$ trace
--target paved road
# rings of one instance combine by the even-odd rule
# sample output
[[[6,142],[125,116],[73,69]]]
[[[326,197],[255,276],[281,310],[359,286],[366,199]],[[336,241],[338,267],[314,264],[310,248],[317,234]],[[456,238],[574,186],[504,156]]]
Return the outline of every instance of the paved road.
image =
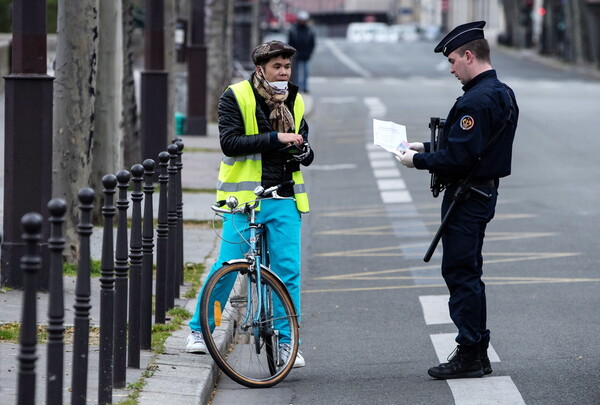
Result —
[[[351,44],[339,40],[321,41],[313,65],[311,86],[314,108],[309,120],[316,161],[305,173],[311,200],[311,213],[305,217],[303,246],[302,347],[308,366],[294,371],[273,390],[251,391],[227,382],[219,384],[213,404],[221,405],[243,397],[244,403],[303,404],[471,404],[596,403],[600,401],[597,385],[600,344],[594,337],[600,333],[600,281],[596,269],[600,254],[596,246],[600,200],[596,177],[599,170],[597,126],[590,118],[600,113],[600,82],[573,69],[533,59],[529,53],[495,51],[492,58],[501,78],[514,88],[522,110],[515,146],[513,175],[502,181],[496,218],[488,228],[485,249],[485,280],[488,287],[489,325],[492,330],[493,374],[484,378],[454,381],[434,381],[426,375],[427,368],[445,360],[453,348],[456,331],[447,314],[447,291],[439,273],[440,249],[428,265],[421,260],[439,223],[439,199],[431,198],[428,173],[402,168],[389,154],[371,146],[373,117],[405,124],[410,140],[427,140],[429,117],[445,115],[462,91],[443,58],[430,51],[435,44],[419,43],[391,45]]]

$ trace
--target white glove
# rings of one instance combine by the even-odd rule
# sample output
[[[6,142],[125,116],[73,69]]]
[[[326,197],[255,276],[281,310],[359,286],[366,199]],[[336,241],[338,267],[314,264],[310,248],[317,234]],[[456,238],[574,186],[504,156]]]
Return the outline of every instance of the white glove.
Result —
[[[414,155],[417,153],[415,150],[409,149],[400,155],[396,155],[395,157],[400,163],[409,168],[414,168],[413,159]]]
[[[425,152],[425,148],[423,143],[419,142],[411,142],[413,143],[409,143],[408,149],[413,150],[419,153],[423,153]]]

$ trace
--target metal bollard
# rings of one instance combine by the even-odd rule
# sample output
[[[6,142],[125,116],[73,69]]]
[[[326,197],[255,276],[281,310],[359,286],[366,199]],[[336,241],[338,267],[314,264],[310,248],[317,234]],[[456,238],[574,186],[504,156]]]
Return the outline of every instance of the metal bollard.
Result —
[[[37,358],[36,352],[37,334],[37,274],[41,268],[41,259],[38,246],[41,239],[42,215],[35,213],[28,213],[22,217],[21,224],[24,232],[22,236],[25,243],[25,253],[21,259],[20,266],[23,273],[23,300],[20,339],[18,392],[18,405],[35,405],[35,392],[36,380],[35,365]]]
[[[182,159],[184,144],[182,141],[176,138],[173,143],[178,146],[176,167],[177,165],[177,202],[176,206],[177,218],[177,256],[176,269],[178,276],[179,285],[184,285],[184,260],[183,237],[183,201],[182,197],[183,193],[182,186],[182,174],[183,164]],[[175,293],[175,297],[180,298],[180,288],[176,286]]]
[[[64,297],[63,274],[63,252],[65,244],[65,240],[62,227],[65,221],[66,205],[65,200],[56,198],[50,201],[47,206],[50,215],[49,219],[50,225],[50,236],[48,240],[48,245],[50,253],[48,310],[47,374],[46,399],[46,404],[63,403],[64,344]]]
[[[167,309],[174,308],[175,291],[179,289],[179,285],[177,263],[177,196],[177,155],[178,147],[174,143],[168,146],[167,150],[170,155],[168,170],[169,177],[168,182],[167,220],[168,224],[167,255],[167,291],[166,295]]]
[[[76,228],[80,238],[79,258],[76,285],[76,294],[74,308],[75,312],[74,325],[73,364],[72,371],[72,381],[71,404],[76,405],[85,405],[86,401],[89,350],[90,298],[91,289],[90,282],[90,237],[92,233],[91,212],[93,208],[94,192],[91,188],[83,188],[78,192],[79,206],[81,213],[80,221]]]
[[[141,203],[143,199],[142,186],[144,167],[140,164],[134,164],[131,169],[133,188],[131,195],[132,205],[130,244],[129,303],[128,342],[128,366],[132,368],[140,368],[140,312],[142,257],[142,228]]]
[[[102,179],[104,198],[104,204],[102,208],[103,221],[103,233],[100,282],[101,286],[100,297],[100,335],[98,404],[112,404],[113,378],[114,300],[114,285],[115,281],[114,272],[113,220],[116,210],[114,203],[114,194],[116,193],[117,179],[114,174],[107,174]]]
[[[147,159],[143,162],[144,172],[144,210],[142,236],[142,247],[143,257],[142,261],[140,313],[140,348],[143,350],[151,350],[152,316],[152,291],[153,269],[153,198],[154,186],[153,182],[155,162],[151,159]]]
[[[155,300],[155,323],[164,324],[166,319],[166,314],[167,268],[167,242],[168,236],[167,213],[167,187],[168,179],[167,168],[170,157],[168,152],[163,151],[159,155],[159,163],[160,169],[159,182],[160,186],[157,233],[156,287]]]
[[[114,346],[113,357],[114,361],[113,374],[113,388],[124,388],[126,384],[126,345],[127,323],[127,312],[128,260],[128,247],[127,210],[129,206],[127,195],[128,184],[130,179],[130,173],[126,170],[121,170],[116,175],[118,182],[117,186],[119,190],[116,205],[118,212],[117,234],[115,260],[115,296],[114,319]]]

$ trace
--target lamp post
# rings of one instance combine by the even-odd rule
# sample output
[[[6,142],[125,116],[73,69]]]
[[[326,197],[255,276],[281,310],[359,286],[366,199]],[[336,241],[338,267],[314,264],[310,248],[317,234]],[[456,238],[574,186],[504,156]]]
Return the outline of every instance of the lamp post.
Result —
[[[53,77],[47,75],[46,12],[46,0],[22,0],[13,2],[13,25],[11,73],[5,77],[5,112],[4,215],[4,239],[2,244],[1,277],[2,285],[14,288],[22,288],[22,273],[20,269],[20,259],[25,251],[25,245],[22,241],[20,220],[23,215],[29,212],[37,212],[48,218],[47,204],[50,199],[52,187],[52,135]],[[49,282],[48,265],[43,265],[38,278],[40,289],[47,290]],[[47,243],[41,243],[43,263],[48,263],[48,254]],[[44,228],[42,240],[47,240],[49,230]]]
[[[206,111],[207,107],[207,48],[205,44],[205,0],[192,0],[191,17],[191,42],[187,49],[188,73],[188,93],[187,134],[192,135],[207,135]]]
[[[144,69],[141,74],[141,146],[142,160],[149,159],[158,160],[158,154],[168,146],[168,119],[167,115],[168,95],[168,74],[164,66],[164,0],[145,0],[145,9],[146,15],[144,29],[145,46],[144,51]]]

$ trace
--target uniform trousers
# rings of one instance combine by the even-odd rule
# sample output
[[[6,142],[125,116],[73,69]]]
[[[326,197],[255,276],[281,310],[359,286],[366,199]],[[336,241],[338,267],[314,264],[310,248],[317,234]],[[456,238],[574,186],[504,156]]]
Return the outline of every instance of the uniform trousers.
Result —
[[[269,251],[270,269],[282,280],[289,292],[300,321],[300,283],[301,279],[300,270],[301,244],[301,216],[293,199],[267,199],[261,201],[260,209],[257,213],[256,221],[264,224],[267,229],[267,242]],[[247,214],[225,214],[223,221],[222,240],[218,259],[212,266],[208,278],[227,261],[243,258],[248,249],[248,245],[240,235],[240,231],[247,240],[249,234]],[[235,282],[234,277],[217,284],[213,293],[223,309]],[[198,298],[195,312],[189,323],[191,330],[200,331],[200,303],[201,292]],[[289,343],[290,332],[276,322],[274,327],[280,331],[280,343]],[[274,317],[279,320],[283,312],[280,301],[275,299],[274,308]],[[209,322],[212,333],[215,327],[213,312],[209,311]]]
[[[494,216],[497,197],[497,191],[495,187],[478,188],[484,192],[493,195],[490,201],[472,192],[468,199],[457,202],[447,229],[442,238],[443,249],[442,274],[450,293],[449,306],[450,317],[458,329],[458,334],[456,341],[459,345],[473,347],[477,345],[488,348],[491,333],[487,327],[486,302],[485,285],[481,278],[483,273],[483,264],[482,249],[486,226]],[[445,192],[442,204],[442,219],[452,202],[457,187],[449,187]]]

